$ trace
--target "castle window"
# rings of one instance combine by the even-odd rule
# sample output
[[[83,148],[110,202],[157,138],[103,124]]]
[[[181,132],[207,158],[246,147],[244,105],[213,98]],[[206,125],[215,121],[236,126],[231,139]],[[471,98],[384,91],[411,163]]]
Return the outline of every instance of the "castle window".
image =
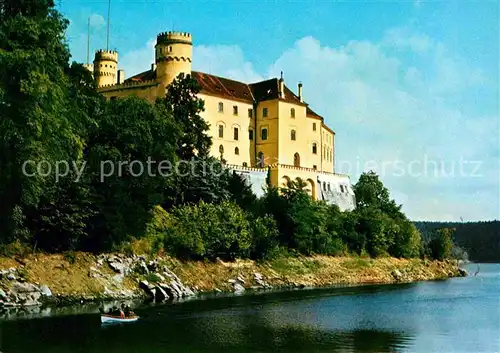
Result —
[[[294,166],[296,167],[300,167],[300,155],[297,153],[295,153],[294,156]]]
[[[185,75],[182,71],[181,73],[178,74],[180,75],[178,75],[180,79],[184,79]]]
[[[223,112],[223,104],[224,103],[220,102],[218,104],[218,112],[221,113]]]
[[[313,165],[313,169],[316,170],[317,170],[317,165]]]
[[[233,115],[238,115],[238,106],[233,106]]]
[[[296,140],[296,132],[295,130],[291,130],[291,140],[294,141]]]
[[[268,117],[268,108],[263,108],[263,117]]]
[[[239,129],[236,127],[235,126],[233,134],[234,140],[238,140],[239,138]]]
[[[316,123],[313,123],[313,131],[316,131]]]
[[[326,183],[323,183],[323,190],[326,191]]]
[[[250,129],[249,132],[249,140],[253,140],[253,130]]]
[[[242,163],[243,167],[247,167],[249,165],[245,162]]]
[[[252,118],[253,113],[252,109],[248,109],[248,117],[251,118]]]
[[[219,137],[219,138],[223,138],[224,134],[224,127],[223,125],[219,125],[218,129]]]
[[[262,169],[264,166],[264,162],[265,160],[263,152],[259,152],[258,155],[258,164]]]
[[[169,46],[169,52],[172,52],[172,46]]]
[[[268,130],[267,128],[263,128],[262,130],[261,128],[261,139],[263,140],[267,140],[268,136]]]
[[[317,145],[318,144],[314,143],[312,145],[312,152],[313,154],[317,154]]]
[[[292,107],[290,113],[292,118],[295,118],[295,109],[293,108]]]
[[[222,156],[224,152],[224,148],[223,145],[220,145],[219,148],[219,152]]]
[[[330,183],[329,182],[327,186],[329,192],[330,191],[331,191]]]
[[[235,155],[239,155],[239,148],[237,147],[236,146],[234,151]]]
[[[344,188],[343,185],[340,185],[340,189],[342,193],[344,192]]]

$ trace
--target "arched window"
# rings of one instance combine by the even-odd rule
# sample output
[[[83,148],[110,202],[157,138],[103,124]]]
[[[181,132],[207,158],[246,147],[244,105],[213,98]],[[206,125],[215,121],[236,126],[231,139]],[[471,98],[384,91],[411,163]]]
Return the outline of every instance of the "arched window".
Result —
[[[235,155],[239,155],[239,148],[237,147],[236,146],[234,151]]]
[[[317,145],[318,144],[314,143],[312,145],[312,152],[313,154],[317,154]]]
[[[223,125],[219,125],[218,130],[218,132],[219,138],[223,138],[224,136],[224,127]]]
[[[238,140],[239,138],[239,131],[238,127],[234,127],[233,136],[234,140]]]
[[[219,148],[219,152],[222,156],[224,152],[224,148],[223,145],[220,145]]]
[[[261,131],[261,140],[267,140],[268,136],[268,132],[267,128],[262,128]]]
[[[220,102],[218,104],[218,112],[222,113],[223,111],[223,104],[224,103]]]
[[[295,153],[294,156],[294,166],[296,167],[300,167],[300,155],[297,153]]]
[[[264,166],[264,155],[262,151],[258,153],[258,167],[259,165],[262,169]]]
[[[291,132],[291,140],[294,141],[296,140],[296,131],[292,129]]]
[[[247,162],[244,162],[242,163],[243,167],[247,167],[248,166]]]
[[[292,118],[295,118],[295,109],[293,108],[292,107],[290,113]]]
[[[330,183],[329,182],[327,186],[329,192],[330,191],[331,191]]]

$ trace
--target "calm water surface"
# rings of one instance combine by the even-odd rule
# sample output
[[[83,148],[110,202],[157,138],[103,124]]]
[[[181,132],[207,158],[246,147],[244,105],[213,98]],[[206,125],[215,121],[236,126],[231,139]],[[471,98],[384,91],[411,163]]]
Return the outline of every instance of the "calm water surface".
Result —
[[[424,352],[471,352],[500,352],[500,264],[481,264],[479,275],[436,282],[424,282],[407,285],[391,285],[321,290],[308,290],[201,300],[161,306],[143,306],[135,310],[143,318],[136,323],[102,326],[97,313],[84,313],[35,319],[4,320],[0,322],[0,351],[4,353],[70,352],[105,353],[207,352]],[[478,265],[469,265],[469,270],[474,273]]]

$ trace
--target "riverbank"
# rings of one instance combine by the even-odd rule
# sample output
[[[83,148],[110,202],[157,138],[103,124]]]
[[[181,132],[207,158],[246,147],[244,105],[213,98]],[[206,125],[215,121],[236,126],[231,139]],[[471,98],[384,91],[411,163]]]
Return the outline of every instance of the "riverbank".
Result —
[[[249,260],[238,260],[234,262],[185,262],[165,256],[152,258],[144,256],[117,254],[94,255],[86,253],[72,253],[52,255],[37,254],[20,259],[0,258],[0,305],[4,308],[37,307],[45,304],[64,305],[98,301],[145,299],[149,298],[158,302],[195,296],[199,294],[213,292],[234,292],[239,293],[250,290],[322,287],[340,284],[361,284],[402,283],[441,279],[466,275],[454,261],[434,261],[415,259],[340,257],[329,257],[325,256],[282,258],[266,262],[257,262]]]

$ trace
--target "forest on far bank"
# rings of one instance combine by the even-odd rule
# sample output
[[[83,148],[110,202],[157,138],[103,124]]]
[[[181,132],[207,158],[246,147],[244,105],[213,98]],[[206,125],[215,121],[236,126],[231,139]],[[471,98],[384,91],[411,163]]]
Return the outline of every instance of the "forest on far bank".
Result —
[[[467,252],[470,261],[479,262],[500,262],[500,220],[492,221],[468,222],[425,222],[419,221],[414,223],[417,228],[420,232],[424,240],[430,237],[436,229],[445,228],[456,228],[453,237],[455,243]]]

